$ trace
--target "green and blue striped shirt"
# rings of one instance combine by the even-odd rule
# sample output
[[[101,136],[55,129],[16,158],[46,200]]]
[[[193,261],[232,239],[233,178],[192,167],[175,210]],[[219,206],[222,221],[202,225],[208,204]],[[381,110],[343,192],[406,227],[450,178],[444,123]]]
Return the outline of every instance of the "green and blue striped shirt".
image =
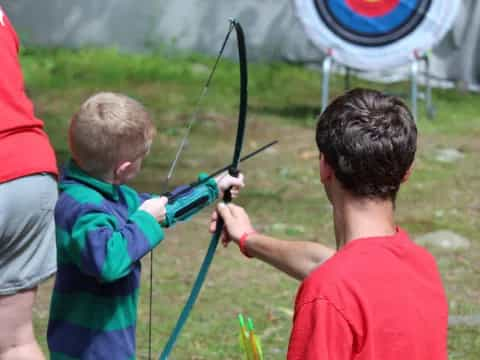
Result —
[[[135,358],[135,328],[137,316],[137,306],[141,267],[140,259],[157,245],[165,237],[162,228],[155,218],[145,211],[139,210],[139,206],[152,195],[138,193],[133,189],[124,185],[115,185],[90,177],[71,160],[63,172],[60,182],[60,195],[55,211],[58,263],[58,270],[52,297],[48,330],[48,344],[52,359],[80,359],[84,360],[97,359],[112,359],[119,360]],[[211,180],[203,185],[210,195],[209,199],[214,199],[219,195],[215,180]],[[207,205],[203,203],[197,210]]]

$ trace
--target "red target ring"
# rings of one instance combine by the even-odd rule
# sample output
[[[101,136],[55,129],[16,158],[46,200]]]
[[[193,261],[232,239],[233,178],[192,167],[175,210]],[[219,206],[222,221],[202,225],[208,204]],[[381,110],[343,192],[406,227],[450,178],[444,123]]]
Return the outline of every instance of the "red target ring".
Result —
[[[352,11],[360,15],[368,17],[376,17],[383,16],[389,13],[396,8],[399,4],[400,0],[346,0],[346,4],[352,9]]]

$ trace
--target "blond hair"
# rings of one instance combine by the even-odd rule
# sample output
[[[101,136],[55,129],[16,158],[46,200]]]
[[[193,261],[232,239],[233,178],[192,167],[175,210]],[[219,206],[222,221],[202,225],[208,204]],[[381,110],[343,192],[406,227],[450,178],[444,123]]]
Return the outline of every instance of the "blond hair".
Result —
[[[155,128],[150,115],[142,104],[127,96],[115,93],[101,92],[90,97],[82,104],[79,110],[72,118],[70,123],[69,136],[70,147],[73,158],[85,171],[95,176],[104,177],[116,168],[123,161],[134,161],[140,157],[145,155],[149,148],[155,133]]]

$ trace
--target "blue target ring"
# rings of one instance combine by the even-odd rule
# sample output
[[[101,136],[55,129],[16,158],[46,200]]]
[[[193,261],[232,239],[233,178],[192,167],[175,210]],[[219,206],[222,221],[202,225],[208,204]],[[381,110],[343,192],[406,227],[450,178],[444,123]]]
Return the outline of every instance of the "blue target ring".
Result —
[[[315,0],[315,5],[319,15],[332,31],[345,40],[357,45],[371,47],[388,45],[397,41],[411,33],[424,19],[431,5],[431,0],[402,0],[387,13],[382,16],[367,16],[357,12],[348,4],[346,0]]]

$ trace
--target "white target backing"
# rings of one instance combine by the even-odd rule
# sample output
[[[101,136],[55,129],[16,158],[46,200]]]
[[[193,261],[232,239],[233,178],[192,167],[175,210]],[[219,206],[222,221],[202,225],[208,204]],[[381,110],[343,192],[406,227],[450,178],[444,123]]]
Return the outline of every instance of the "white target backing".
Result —
[[[415,52],[421,54],[429,50],[440,41],[453,24],[460,6],[460,0],[295,0],[296,12],[308,36],[314,44],[325,52],[330,52],[337,61],[350,67],[365,70],[380,70],[406,64],[413,58]]]

